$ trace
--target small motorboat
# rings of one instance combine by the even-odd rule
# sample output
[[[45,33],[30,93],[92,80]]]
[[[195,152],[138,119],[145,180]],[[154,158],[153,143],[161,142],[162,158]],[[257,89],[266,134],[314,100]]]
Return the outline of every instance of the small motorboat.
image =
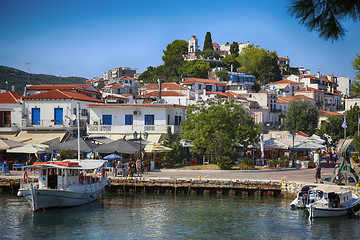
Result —
[[[297,209],[305,208],[307,204],[311,201],[310,198],[309,191],[314,188],[318,186],[314,185],[304,185],[301,190],[297,192],[297,196],[296,197],[290,204],[290,208],[294,210]]]
[[[23,177],[20,184],[20,188],[18,192],[18,196],[24,196],[25,198],[30,204],[33,211],[54,207],[69,207],[82,205],[93,201],[97,199],[103,191],[105,186],[107,183],[107,175],[104,168],[105,160],[75,160],[54,161],[37,163],[33,165],[25,166]]]
[[[360,200],[358,196],[354,194],[349,190],[345,190],[335,186],[329,186],[323,185],[312,189],[309,192],[309,198],[311,198],[310,202],[306,206],[309,213],[309,218],[333,217],[342,216],[350,214],[353,214],[354,211],[358,210]]]

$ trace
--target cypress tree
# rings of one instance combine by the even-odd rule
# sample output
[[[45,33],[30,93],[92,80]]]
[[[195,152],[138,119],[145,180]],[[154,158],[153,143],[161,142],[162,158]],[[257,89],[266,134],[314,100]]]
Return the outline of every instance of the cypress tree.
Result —
[[[213,50],[212,42],[211,33],[209,32],[207,32],[205,37],[203,50],[209,49]]]

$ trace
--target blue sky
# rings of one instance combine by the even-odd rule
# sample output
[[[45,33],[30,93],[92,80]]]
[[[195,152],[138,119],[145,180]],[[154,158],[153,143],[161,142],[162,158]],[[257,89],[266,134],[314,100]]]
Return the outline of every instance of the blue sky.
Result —
[[[127,67],[138,68],[138,72],[145,71],[148,66],[157,66],[163,64],[162,59],[163,52],[168,44],[177,39],[189,40],[191,35],[196,35],[202,48],[206,32],[211,32],[213,41],[220,45],[229,42],[250,42],[272,51],[277,51],[279,57],[289,57],[293,67],[303,66],[311,70],[313,75],[318,72],[353,78],[355,74],[351,65],[356,53],[360,53],[360,23],[346,22],[345,27],[348,31],[346,37],[342,40],[335,42],[321,40],[315,32],[310,33],[294,18],[287,14],[288,0],[269,0],[215,1],[211,0],[183,1],[130,1],[117,0],[119,1],[47,0],[0,0],[0,21],[1,25],[0,42],[0,65],[8,66],[27,71],[26,62],[30,62],[30,72],[63,76],[77,76],[89,78],[97,76],[102,77],[103,71],[119,67]]]

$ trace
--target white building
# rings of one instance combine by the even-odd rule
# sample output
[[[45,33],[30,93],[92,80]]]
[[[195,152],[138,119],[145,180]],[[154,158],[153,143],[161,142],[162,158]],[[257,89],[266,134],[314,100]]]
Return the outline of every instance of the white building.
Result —
[[[20,129],[21,125],[22,113],[23,109],[22,100],[21,101],[22,96],[21,95],[11,91],[9,91],[0,94],[0,132],[1,136],[6,137],[5,135],[15,135]]]
[[[22,124],[24,128],[49,129],[47,128],[58,129],[62,129],[68,127],[75,126],[77,121],[75,121],[76,115],[77,103],[80,103],[80,118],[84,123],[87,121],[88,115],[87,104],[92,103],[103,103],[103,101],[98,99],[92,98],[85,95],[74,92],[68,91],[53,90],[51,91],[45,92],[23,97],[24,111],[24,116]]]
[[[268,84],[270,93],[271,92],[273,92],[277,93],[279,97],[289,97],[294,96],[294,92],[301,89],[302,88],[302,84],[298,82],[285,79],[286,80],[282,80],[274,82]]]
[[[347,77],[346,77],[340,76],[342,77],[337,77],[337,83],[338,85],[337,90],[341,91],[342,95],[347,97],[351,95],[351,89],[352,84],[351,80]]]
[[[146,132],[149,134],[148,141],[155,142],[159,142],[163,140],[166,135],[169,126],[171,129],[172,133],[180,133],[180,122],[185,120],[185,114],[187,107],[185,106],[173,104],[90,104],[88,105],[90,116],[90,123],[87,129],[90,136],[104,136],[113,139],[119,139],[124,137],[127,139],[132,139],[134,132],[142,133]]]

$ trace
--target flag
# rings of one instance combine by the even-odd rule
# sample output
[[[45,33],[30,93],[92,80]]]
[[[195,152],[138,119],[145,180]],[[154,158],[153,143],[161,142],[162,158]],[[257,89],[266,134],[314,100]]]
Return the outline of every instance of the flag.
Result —
[[[346,122],[346,118],[344,118],[344,121],[342,125],[341,124],[342,128],[347,128]]]

